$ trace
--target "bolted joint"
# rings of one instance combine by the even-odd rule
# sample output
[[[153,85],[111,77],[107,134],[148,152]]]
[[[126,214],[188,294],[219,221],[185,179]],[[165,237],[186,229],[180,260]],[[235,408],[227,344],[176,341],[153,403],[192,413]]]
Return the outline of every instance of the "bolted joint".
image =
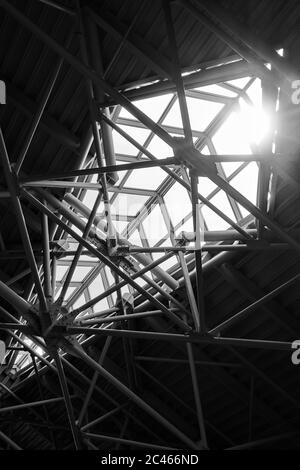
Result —
[[[117,308],[121,308],[123,306],[125,313],[128,314],[133,313],[134,307],[134,296],[130,293],[125,292],[122,298],[117,300],[115,305]]]
[[[174,152],[174,156],[180,163],[184,163],[190,170],[190,174],[194,176],[198,176],[207,177],[218,174],[217,168],[215,163],[210,160],[208,156],[201,154],[199,150],[194,147],[186,142],[185,138],[174,138],[175,144]]]
[[[20,197],[20,193],[21,189],[19,182],[19,178],[16,172],[15,166],[15,162],[14,162],[10,164],[11,168],[11,181],[14,187],[14,190],[17,197]]]

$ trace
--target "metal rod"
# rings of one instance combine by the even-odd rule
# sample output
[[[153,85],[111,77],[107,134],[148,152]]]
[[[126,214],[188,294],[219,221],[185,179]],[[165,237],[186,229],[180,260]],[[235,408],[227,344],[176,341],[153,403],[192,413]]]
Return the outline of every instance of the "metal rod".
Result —
[[[300,252],[300,244],[286,232],[282,229],[278,223],[273,220],[267,215],[261,211],[253,204],[238,191],[234,188],[227,182],[217,175],[209,175],[210,179],[245,208],[252,214],[267,225],[267,226],[283,240],[287,242],[293,248],[298,252]]]
[[[41,380],[40,379],[39,372],[37,367],[35,355],[31,354],[31,357],[35,374],[37,385],[38,387],[41,400],[45,400],[42,388]],[[45,418],[45,419],[49,424],[49,430],[50,438],[52,441],[55,449],[57,449],[57,441],[54,433],[53,432],[53,428],[52,430],[51,425],[47,408],[44,404],[43,406],[43,410]]]
[[[79,430],[75,423],[74,413],[72,404],[68,389],[68,387],[63,368],[60,357],[57,351],[53,349],[51,353],[54,358],[57,369],[60,384],[63,395],[69,422],[76,450],[80,450],[82,448],[82,444],[79,435]]]
[[[31,322],[37,319],[35,314],[33,313],[31,304],[14,292],[13,290],[0,280],[0,296],[5,299],[8,303],[16,309],[19,314],[23,316]],[[12,319],[16,320],[13,316]]]
[[[187,349],[188,358],[190,369],[191,374],[194,397],[196,407],[196,411],[201,440],[204,448],[208,450],[208,445],[206,433],[202,403],[201,400],[197,374],[195,364],[194,356],[192,347],[192,343],[187,343],[186,347]]]
[[[294,437],[299,437],[300,432],[298,431],[293,431],[295,432],[290,432],[284,433],[279,435],[261,439],[254,441],[248,442],[231,447],[224,449],[227,450],[246,450],[271,444],[272,444],[278,441],[290,439]]]
[[[98,371],[95,371],[91,380],[88,391],[85,397],[84,402],[80,411],[79,417],[77,423],[78,427],[81,427],[88,405],[92,395],[95,388],[96,383],[98,379],[99,375]],[[99,364],[102,365],[105,359],[112,340],[112,337],[107,337],[99,359]]]
[[[50,257],[49,233],[48,220],[47,214],[42,214],[42,226],[43,248],[43,262],[44,282],[44,286],[45,296],[48,301],[52,298],[51,274]]]
[[[94,320],[85,320],[85,317],[82,319],[77,320],[74,324],[74,325],[78,324],[83,326],[85,325],[102,324],[116,322],[125,322],[133,320],[131,319],[136,319],[145,318],[151,316],[163,315],[163,312],[159,311],[155,311],[157,312],[151,312],[131,313],[127,315],[120,315],[112,316],[108,318],[101,318]]]
[[[96,371],[109,382],[115,386],[119,391],[123,393],[129,398],[137,405],[150,415],[164,427],[168,430],[181,441],[185,443],[188,447],[194,449],[198,449],[198,446],[188,437],[178,429],[171,423],[153,408],[149,405],[141,398],[134,392],[116,378],[94,360],[87,355],[84,351],[73,345],[75,351],[83,361]]]
[[[58,299],[58,303],[62,304],[63,302],[69,286],[72,279],[80,257],[82,253],[83,249],[82,245],[79,244],[76,252],[69,269],[60,294]],[[100,192],[98,194],[92,210],[90,214],[82,236],[83,239],[85,239],[89,236],[90,229],[93,223],[99,206],[102,198],[102,193]]]
[[[289,280],[282,284],[248,306],[227,320],[223,322],[209,331],[210,334],[216,334],[222,331],[223,332],[240,320],[267,302],[275,297],[281,292],[285,289],[293,284],[300,279],[300,274],[297,274]]]
[[[124,272],[107,257],[88,242],[81,237],[66,224],[62,221],[54,214],[41,203],[33,196],[23,189],[22,192],[31,202],[35,206],[47,214],[53,220],[59,225],[63,228],[75,239],[84,246],[101,261],[108,266],[121,277],[133,287],[142,295],[152,302],[155,305],[163,311],[170,319],[172,321],[186,331],[190,330],[189,326],[173,313],[168,310],[164,305],[150,294],[138,284],[132,280],[132,277],[128,275]]]
[[[84,76],[100,86],[103,90],[139,120],[143,122],[164,141],[170,145],[173,141],[172,137],[151,119],[130,102],[127,98],[117,91],[95,71],[84,64],[78,59],[70,53],[62,46],[40,28],[20,11],[5,0],[0,0],[0,5],[25,27],[31,31],[35,35],[51,49],[60,55],[73,67]]]
[[[90,422],[80,428],[82,430],[80,431],[85,431],[91,427],[97,424],[98,424],[111,416],[117,413],[121,410],[127,405],[125,404],[124,404],[117,407],[101,416]]]
[[[101,336],[110,336],[121,337],[125,336],[133,338],[142,338],[150,340],[167,341],[171,342],[176,341],[185,343],[187,342],[203,344],[213,344],[227,347],[232,346],[250,348],[290,351],[292,346],[291,342],[276,341],[249,339],[231,338],[198,334],[198,333],[189,334],[159,333],[154,333],[147,331],[124,330],[104,329],[68,326],[66,327],[56,327],[56,331],[66,331],[67,334],[76,335],[81,334]]]
[[[201,246],[201,248],[194,246],[168,246],[148,247],[142,248],[137,246],[127,247],[122,247],[118,248],[119,254],[123,253],[124,255],[127,253],[133,254],[142,252],[143,253],[187,253],[204,251],[205,252],[213,252],[236,251],[245,251],[284,250],[290,250],[295,249],[286,243],[269,243],[261,244],[259,240],[256,240],[248,244],[233,244],[205,245]],[[70,252],[66,252],[68,256]]]
[[[173,157],[167,157],[169,158],[162,159],[155,161],[148,161],[127,163],[123,164],[113,165],[107,165],[100,168],[99,167],[82,169],[76,170],[71,170],[65,173],[61,172],[51,174],[47,174],[47,180],[60,179],[66,179],[81,176],[85,176],[97,174],[100,175],[108,173],[121,171],[136,170],[155,167],[168,166],[178,165],[178,161]],[[20,179],[20,183],[25,185],[30,186],[31,183],[36,182],[43,180],[45,175],[40,174]]]
[[[74,10],[59,4],[52,0],[37,0],[55,9],[56,9],[65,13],[72,16],[75,16],[76,14]]]
[[[1,430],[0,433],[0,439],[1,439],[9,445],[12,449],[17,450],[23,450],[22,448],[11,439],[4,433]]]
[[[83,16],[85,27],[87,43],[90,54],[90,64],[97,73],[105,78],[103,71],[102,56],[100,48],[100,37],[98,33],[98,28],[95,22],[95,17],[94,13],[90,14],[88,13],[88,8],[83,8]],[[114,144],[112,134],[112,130],[110,126],[102,120],[100,120],[101,133],[102,139],[104,157],[107,165],[113,166],[116,165],[116,160],[114,148]],[[94,83],[93,86],[93,90],[96,101],[103,102],[105,97],[102,89],[99,85]],[[115,184],[118,180],[118,170],[113,170],[107,173],[107,183]],[[109,108],[103,108],[102,112],[110,118],[110,113]]]
[[[230,226],[234,228],[242,235],[247,239],[252,239],[237,223],[233,221],[221,211],[205,197],[198,193],[198,197],[200,201],[208,207],[230,225]],[[103,115],[102,117],[105,121],[109,123],[112,128],[116,130],[119,134],[127,140],[149,158],[152,160],[159,160],[150,152],[124,131],[115,123],[110,119]],[[169,174],[173,179],[181,185],[188,191],[191,192],[191,188],[189,184],[184,181],[180,176],[173,172],[167,167],[162,167],[162,170]]]
[[[11,194],[11,198],[16,216],[18,225],[27,259],[30,266],[41,306],[42,309],[47,310],[47,305],[43,289],[41,283],[38,270],[34,256],[25,220],[20,201],[18,196],[13,177],[4,139],[1,128],[0,129],[0,151],[3,169],[9,190]]]
[[[18,403],[23,404],[25,403],[21,398],[8,387],[5,384],[1,383],[0,382],[0,387],[4,390],[15,399]],[[37,418],[40,420],[41,419],[43,419],[39,413],[33,408],[30,408],[30,412]],[[42,426],[42,424],[49,425],[49,419],[46,419],[48,420],[44,423],[40,423]],[[45,410],[47,410],[46,406],[44,404]],[[44,401],[44,398],[41,399]]]
[[[63,396],[58,398],[54,398],[32,402],[24,403],[22,404],[9,406],[0,408],[0,414],[2,413],[14,411],[18,411],[21,409],[29,408],[37,406],[43,406],[47,404],[50,404],[60,402],[64,400]]]
[[[14,167],[16,174],[18,175],[29,149],[31,143],[33,139],[43,114],[45,108],[49,100],[52,91],[54,87],[64,61],[61,56],[56,63],[54,67],[53,71],[46,85],[45,89],[41,98],[39,101],[39,105],[36,111],[34,116],[22,147],[18,156],[18,158]],[[69,35],[65,45],[66,49],[70,45],[73,34],[73,30]]]
[[[179,286],[176,280],[171,276],[158,266],[154,266],[151,270],[154,274],[166,284],[174,290]],[[77,198],[73,195],[68,192],[65,196],[65,200],[79,211],[83,215],[86,217],[90,217],[90,209],[86,206]],[[136,255],[135,259],[140,263],[145,266],[151,264],[152,260],[149,256],[147,256],[143,253]],[[117,230],[116,233],[118,245],[125,246],[129,245],[132,246],[131,243],[124,238],[119,235]],[[103,218],[96,215],[94,219],[95,225],[105,231],[107,227],[103,227]]]
[[[135,356],[135,359],[140,362],[162,362],[180,364],[187,364],[190,362],[186,359],[182,359],[163,357],[147,356],[143,356],[137,355],[139,356]],[[211,366],[222,367],[235,368],[239,368],[243,367],[240,364],[232,362],[218,362],[212,361],[194,360],[195,365],[200,366]]]
[[[148,443],[132,440],[121,438],[119,437],[103,435],[90,433],[84,433],[86,437],[97,440],[102,441],[114,442],[119,443],[125,445],[140,447],[145,448],[161,450],[174,450],[177,448],[172,448],[167,446],[163,446],[152,443]]]

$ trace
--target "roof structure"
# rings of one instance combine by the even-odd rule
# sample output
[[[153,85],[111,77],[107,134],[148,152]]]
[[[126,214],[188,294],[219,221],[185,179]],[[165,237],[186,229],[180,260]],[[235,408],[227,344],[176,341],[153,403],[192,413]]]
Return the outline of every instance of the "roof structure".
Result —
[[[299,285],[300,274],[299,175],[299,94],[298,23],[300,7],[296,0],[253,0],[239,1],[173,0],[27,0],[23,2],[0,0],[0,92],[5,94],[0,106],[0,297],[0,449],[48,450],[52,449],[133,450],[299,448],[300,403],[297,344],[300,340]]]

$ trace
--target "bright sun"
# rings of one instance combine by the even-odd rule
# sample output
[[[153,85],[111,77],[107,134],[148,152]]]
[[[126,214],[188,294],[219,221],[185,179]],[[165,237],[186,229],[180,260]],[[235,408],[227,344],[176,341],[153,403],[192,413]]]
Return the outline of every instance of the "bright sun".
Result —
[[[241,124],[247,131],[248,135],[249,143],[260,144],[265,136],[267,135],[270,129],[270,116],[259,106],[251,106],[243,102],[242,102],[240,106],[239,118],[241,119]]]

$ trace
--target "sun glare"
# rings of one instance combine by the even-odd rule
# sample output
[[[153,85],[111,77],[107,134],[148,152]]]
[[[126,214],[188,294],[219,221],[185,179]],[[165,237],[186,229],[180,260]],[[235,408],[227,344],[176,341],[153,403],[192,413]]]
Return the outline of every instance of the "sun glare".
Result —
[[[239,118],[241,123],[244,129],[247,129],[249,143],[260,144],[264,138],[268,133],[270,129],[270,118],[268,114],[263,110],[261,106],[254,105],[252,106],[244,102],[242,102],[240,106]]]

